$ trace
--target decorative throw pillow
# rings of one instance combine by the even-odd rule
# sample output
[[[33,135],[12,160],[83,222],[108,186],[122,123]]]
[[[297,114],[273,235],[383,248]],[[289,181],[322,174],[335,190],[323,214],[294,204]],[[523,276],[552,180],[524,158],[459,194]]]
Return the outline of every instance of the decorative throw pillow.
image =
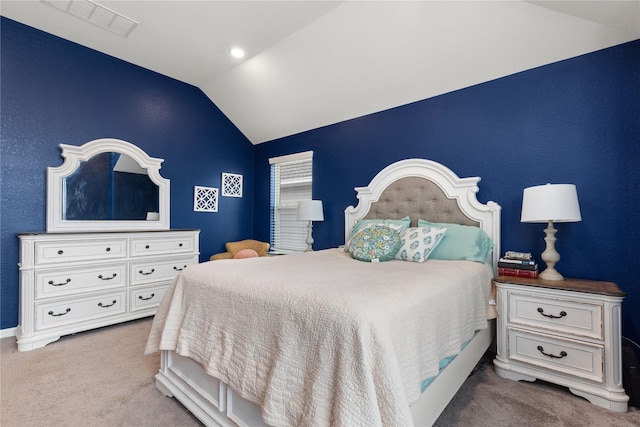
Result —
[[[401,245],[394,259],[415,262],[425,262],[431,253],[437,246],[445,234],[447,228],[425,227],[411,227],[401,233]]]
[[[398,232],[407,229],[410,225],[410,218],[411,217],[407,216],[399,220],[387,219],[364,219],[357,222],[353,227],[350,234],[345,246],[345,251],[348,251],[349,244],[352,238],[360,231],[366,228],[377,226],[386,226],[391,228]]]
[[[249,258],[258,257],[258,253],[255,250],[251,249],[243,249],[239,251],[233,256],[233,259],[238,259]]]
[[[493,243],[490,237],[479,227],[445,223],[432,223],[421,219],[417,222],[419,226],[443,227],[447,228],[447,232],[438,245],[432,252],[430,256],[431,259],[448,260],[467,260],[485,263],[488,255],[493,248]]]
[[[392,228],[385,226],[372,226],[361,230],[351,238],[347,249],[353,258],[362,261],[370,261],[374,260],[383,261],[387,261],[394,258],[400,246],[400,235]]]

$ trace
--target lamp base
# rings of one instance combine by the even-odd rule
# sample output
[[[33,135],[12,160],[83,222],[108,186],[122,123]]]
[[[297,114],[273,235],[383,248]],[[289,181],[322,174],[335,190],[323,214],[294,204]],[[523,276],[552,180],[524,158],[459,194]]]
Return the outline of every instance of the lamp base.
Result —
[[[548,223],[548,227],[544,230],[546,234],[545,240],[546,242],[546,249],[541,255],[542,260],[547,264],[547,269],[542,272],[539,276],[542,279],[556,281],[564,280],[563,276],[555,270],[555,264],[560,260],[560,256],[555,247],[556,240],[555,235],[557,231],[553,225],[553,221],[549,220]]]
[[[308,221],[308,235],[305,241],[307,245],[307,247],[304,252],[308,252],[313,251],[313,250],[312,246],[314,242],[314,240],[312,236],[312,221]]]
[[[539,278],[545,280],[559,281],[564,280],[564,277],[553,268],[548,268],[539,274]]]

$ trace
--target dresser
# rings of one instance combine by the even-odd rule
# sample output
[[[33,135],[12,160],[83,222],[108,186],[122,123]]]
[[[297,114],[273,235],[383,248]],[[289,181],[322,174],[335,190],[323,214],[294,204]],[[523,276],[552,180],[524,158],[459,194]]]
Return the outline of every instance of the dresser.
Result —
[[[494,281],[497,292],[497,354],[494,364],[496,373],[505,379],[533,381],[538,379],[568,387],[571,392],[588,400],[593,404],[618,412],[627,412],[628,397],[623,389],[621,358],[621,303],[625,295],[615,283],[569,279],[554,281],[505,276],[500,276]]]
[[[153,315],[172,279],[187,266],[199,263],[199,230],[178,230],[127,232],[35,233],[20,233],[20,261],[19,265],[20,287],[20,317],[16,335],[19,352],[38,348],[57,340],[65,335]]]

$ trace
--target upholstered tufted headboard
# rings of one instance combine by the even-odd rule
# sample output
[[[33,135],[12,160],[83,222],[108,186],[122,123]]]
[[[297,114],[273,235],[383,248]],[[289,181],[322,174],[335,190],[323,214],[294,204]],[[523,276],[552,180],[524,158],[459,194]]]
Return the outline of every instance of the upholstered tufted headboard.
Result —
[[[345,209],[345,242],[354,224],[361,219],[398,219],[409,216],[412,226],[417,226],[418,219],[434,222],[454,223],[480,227],[490,236],[494,243],[492,264],[496,265],[500,252],[500,206],[494,202],[480,203],[477,199],[479,177],[460,178],[448,168],[438,163],[423,159],[408,159],[391,164],[378,173],[372,180],[368,186],[355,188],[359,202],[356,207],[350,206]]]
[[[393,219],[399,219],[407,216],[411,217],[411,226],[417,226],[418,219],[434,222],[446,222],[466,225],[479,226],[479,222],[469,218],[462,212],[455,199],[448,198],[440,187],[430,180],[420,177],[406,177],[395,181],[385,188],[377,201],[372,202],[369,210],[364,219],[388,218]]]

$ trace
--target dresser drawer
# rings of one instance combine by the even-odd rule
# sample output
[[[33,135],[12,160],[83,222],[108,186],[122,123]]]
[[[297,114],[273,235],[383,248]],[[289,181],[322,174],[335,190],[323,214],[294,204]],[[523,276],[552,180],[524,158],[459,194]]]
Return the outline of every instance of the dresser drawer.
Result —
[[[566,374],[602,383],[603,379],[604,346],[556,337],[551,335],[539,334],[513,328],[508,329],[508,344],[509,358]]]
[[[161,255],[164,254],[188,253],[194,251],[195,244],[193,235],[166,235],[162,237],[137,237],[131,239],[131,255],[135,256]]]
[[[603,304],[575,301],[567,299],[559,299],[533,294],[514,292],[509,292],[508,302],[509,306],[509,323],[541,328],[568,334],[599,339],[603,339]]]
[[[96,291],[122,287],[126,286],[126,267],[125,263],[102,265],[96,267],[50,270],[36,272],[36,299],[60,296],[92,291]]]
[[[75,323],[126,313],[126,290],[121,290],[123,291],[107,293],[96,296],[91,296],[83,298],[69,299],[65,301],[61,301],[45,303],[36,303],[36,328],[37,330]]]
[[[43,265],[64,262],[113,259],[126,257],[127,239],[106,239],[104,240],[83,240],[53,241],[35,242],[35,249],[36,254],[35,265]]]
[[[132,285],[162,281],[170,281],[181,271],[188,266],[194,263],[193,256],[187,257],[180,257],[142,262],[132,262],[130,276]]]
[[[138,287],[130,289],[130,295],[129,299],[130,303],[130,307],[129,311],[133,312],[135,311],[153,308],[158,306],[170,284],[166,284],[149,287]]]

